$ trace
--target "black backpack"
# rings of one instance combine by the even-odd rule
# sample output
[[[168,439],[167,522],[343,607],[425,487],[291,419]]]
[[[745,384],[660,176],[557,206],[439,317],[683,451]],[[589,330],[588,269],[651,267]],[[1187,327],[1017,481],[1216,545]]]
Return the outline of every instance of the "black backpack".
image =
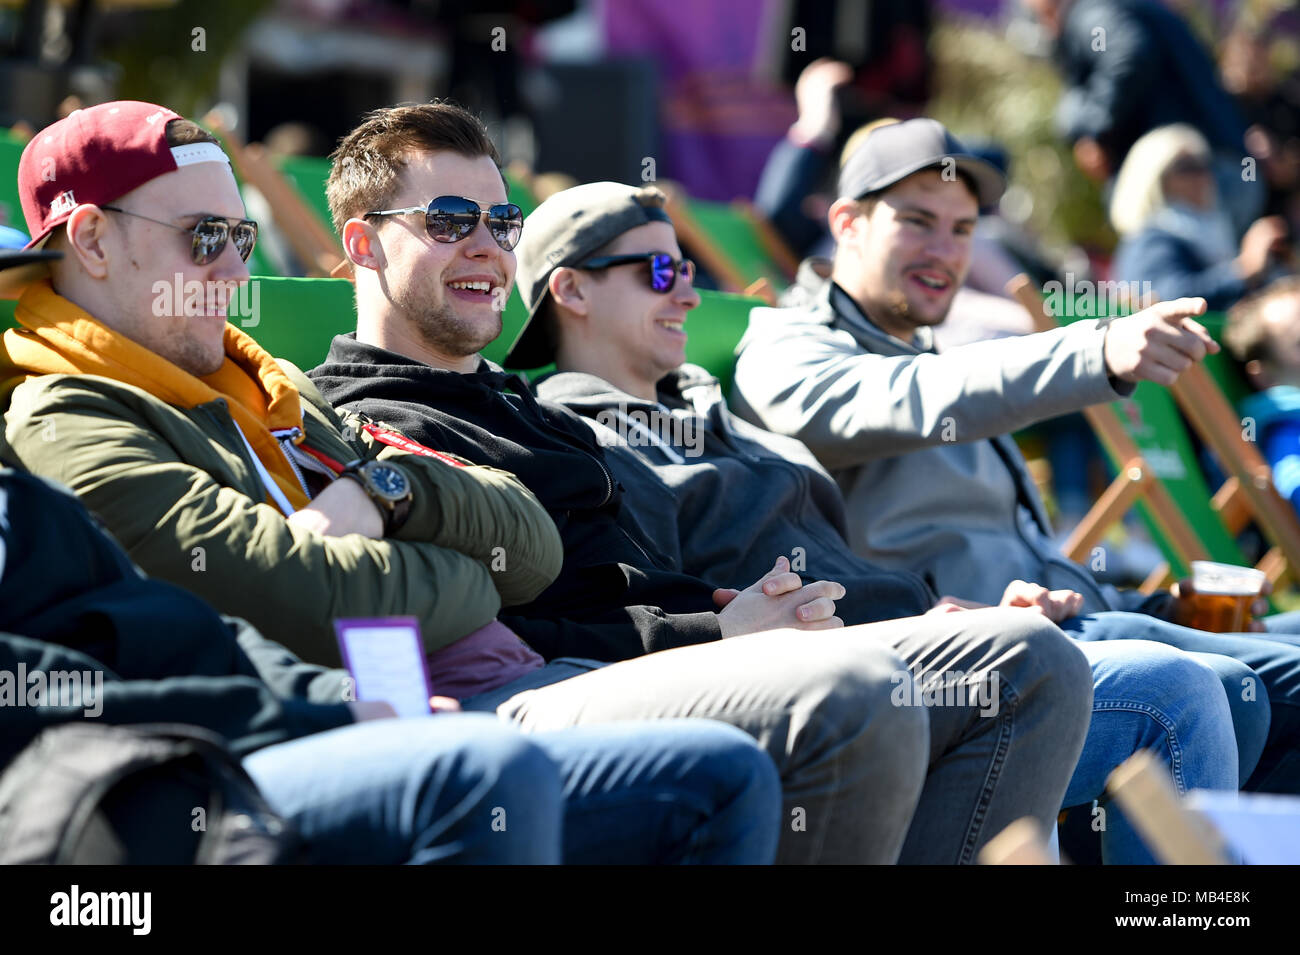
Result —
[[[63,724],[43,731],[0,774],[0,864],[280,864],[298,861],[299,841],[287,822],[273,812],[248,775],[216,735],[196,727],[174,724],[109,725],[88,722]]]

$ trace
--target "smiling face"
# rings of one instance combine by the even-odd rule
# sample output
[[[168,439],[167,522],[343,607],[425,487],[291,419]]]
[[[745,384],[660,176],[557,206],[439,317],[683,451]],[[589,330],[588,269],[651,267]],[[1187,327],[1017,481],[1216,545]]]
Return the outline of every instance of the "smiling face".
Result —
[[[559,335],[557,366],[562,370],[583,371],[600,377],[631,394],[653,399],[656,381],[685,362],[687,313],[699,305],[701,299],[692,284],[679,275],[669,293],[661,294],[651,288],[648,262],[613,266],[599,271],[567,270],[569,278],[560,277],[561,294],[554,305]],[[602,256],[664,252],[679,261],[683,256],[671,224],[655,220],[629,230],[598,252]]]
[[[67,256],[54,270],[55,289],[85,309],[97,319],[193,375],[200,376],[216,372],[224,360],[223,338],[230,290],[248,281],[249,272],[231,239],[214,262],[201,266],[192,262],[190,228],[207,215],[241,220],[246,213],[233,176],[226,163],[206,162],[184,167],[156,178],[110,204],[136,216],[86,206],[75,211],[55,246]],[[195,282],[202,284],[204,295],[184,293]],[[184,231],[158,223],[168,223]]]
[[[944,179],[939,170],[924,170],[901,181],[882,193],[868,212],[859,213],[859,204],[841,199],[832,207],[831,223],[838,245],[832,278],[859,303],[874,322],[892,335],[908,341],[917,328],[940,324],[945,319],[957,291],[968,274],[971,258],[971,243],[978,214],[977,199],[962,179]]]
[[[501,309],[515,276],[515,255],[499,247],[483,221],[465,238],[457,242],[438,242],[428,234],[422,213],[364,220],[375,239],[368,247],[373,259],[358,263],[372,269],[378,286],[357,297],[362,320],[374,322],[376,343],[428,363],[463,371],[472,371],[479,351],[501,334]],[[446,195],[468,197],[484,208],[507,201],[505,184],[493,160],[489,156],[467,157],[454,152],[442,151],[410,155],[388,208],[424,207],[431,198]],[[360,290],[363,275],[357,275]]]

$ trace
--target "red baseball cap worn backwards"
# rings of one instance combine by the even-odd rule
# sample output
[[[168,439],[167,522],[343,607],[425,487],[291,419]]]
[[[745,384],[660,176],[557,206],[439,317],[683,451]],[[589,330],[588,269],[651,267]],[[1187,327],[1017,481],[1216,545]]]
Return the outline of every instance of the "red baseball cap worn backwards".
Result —
[[[25,249],[41,249],[55,229],[64,224],[77,207],[85,204],[102,205],[110,203],[157,177],[193,163],[211,161],[230,162],[218,145],[206,142],[170,148],[166,138],[166,125],[180,115],[163,106],[136,101],[116,101],[78,110],[36,134],[23,150],[18,169],[18,190],[27,229],[32,238]],[[26,284],[46,270],[46,266],[38,265],[25,269],[14,269],[5,285]]]

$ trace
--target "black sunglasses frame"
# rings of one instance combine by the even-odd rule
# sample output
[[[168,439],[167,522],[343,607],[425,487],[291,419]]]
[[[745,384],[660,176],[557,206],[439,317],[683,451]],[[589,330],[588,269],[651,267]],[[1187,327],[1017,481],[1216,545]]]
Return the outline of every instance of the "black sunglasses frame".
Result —
[[[138,218],[192,235],[191,258],[195,265],[208,265],[220,258],[228,242],[233,240],[236,251],[245,263],[249,260],[257,241],[259,228],[257,221],[246,219],[231,219],[212,215],[204,216],[192,227],[183,227],[111,205],[101,205],[101,209]],[[201,234],[202,228],[219,226],[218,234],[213,239],[215,247],[210,246]],[[251,238],[246,249],[241,248],[237,230],[242,230],[246,236],[251,230]]]
[[[649,263],[650,290],[664,295],[671,294],[676,287],[677,280],[681,277],[693,283],[696,272],[695,262],[688,258],[675,259],[667,252],[645,252],[595,257],[574,266],[580,269],[599,270],[628,264]],[[661,289],[654,285],[656,259],[664,259],[671,268],[672,277],[667,286]]]
[[[512,251],[519,240],[523,226],[523,209],[512,203],[494,203],[485,208],[477,201],[467,197],[445,195],[432,198],[426,206],[366,212],[363,218],[424,213],[426,231],[431,238],[441,243],[455,243],[469,237],[480,222],[486,220],[486,227],[497,245],[505,251]],[[464,208],[451,212],[444,207],[449,200],[465,203]],[[463,228],[468,222],[456,219],[467,220],[471,214],[474,218],[473,228]],[[506,227],[494,226],[494,223],[504,223]],[[510,235],[511,229],[515,229],[513,239]]]

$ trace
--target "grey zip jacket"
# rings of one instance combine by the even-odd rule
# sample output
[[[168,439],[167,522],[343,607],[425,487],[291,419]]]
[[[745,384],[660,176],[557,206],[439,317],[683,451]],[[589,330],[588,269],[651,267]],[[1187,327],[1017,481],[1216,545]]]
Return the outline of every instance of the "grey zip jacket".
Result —
[[[1142,597],[1099,584],[1090,571],[1065,559],[1053,544],[1048,517],[1021,454],[1008,433],[1026,425],[1130,394],[1132,386],[1109,377],[1103,358],[1104,326],[1089,320],[1038,334],[971,343],[937,354],[925,328],[909,344],[879,330],[844,290],[828,280],[805,305],[786,309],[756,308],[739,347],[732,404],[737,415],[805,443],[838,482],[846,501],[848,539],[855,553],[875,564],[919,573],[937,592],[997,605],[1007,584],[1016,578],[1079,591],[1085,598],[1083,613],[1135,609]]]

